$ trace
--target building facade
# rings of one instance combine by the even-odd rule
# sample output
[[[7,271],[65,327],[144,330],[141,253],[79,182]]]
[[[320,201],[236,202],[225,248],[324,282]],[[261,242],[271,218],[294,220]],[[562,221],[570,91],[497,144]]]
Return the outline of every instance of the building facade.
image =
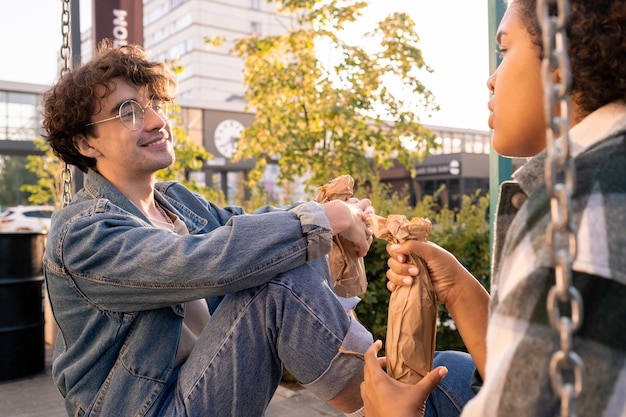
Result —
[[[454,210],[459,210],[463,195],[472,194],[478,190],[483,194],[489,192],[489,168],[490,134],[486,131],[471,130],[436,126],[424,126],[426,128],[433,132],[436,136],[435,142],[438,146],[413,167],[415,174],[414,178],[407,169],[397,164],[393,168],[382,173],[381,179],[392,186],[395,191],[409,194],[411,203],[415,204],[425,196],[438,194],[437,203]]]
[[[205,163],[204,178],[210,185],[218,187],[229,196],[254,162],[247,161],[234,164],[230,162],[228,148],[220,145],[230,137],[237,137],[237,130],[252,123],[254,115],[244,112],[242,76],[243,60],[229,53],[233,46],[232,40],[255,34],[263,36],[281,33],[289,26],[289,17],[277,15],[274,5],[262,0],[203,1],[199,0],[144,0],[144,46],[152,55],[164,60],[177,60],[185,69],[179,76],[179,90],[177,100],[183,108],[183,126],[197,143],[201,144],[215,157]],[[416,167],[417,177],[412,179],[408,170],[398,167],[384,173],[382,178],[398,190],[407,189],[413,202],[420,200],[423,195],[432,194],[445,184],[445,189],[440,195],[441,203],[455,208],[460,202],[460,196],[472,193],[477,189],[487,192],[489,188],[489,133],[485,131],[472,131],[432,126],[427,127],[436,134],[441,147],[428,156]],[[209,47],[204,38],[222,35],[227,41],[218,49]]]
[[[218,188],[231,197],[236,193],[248,170],[252,168],[255,161],[231,162],[232,140],[254,121],[254,114],[245,110],[244,89],[242,82],[243,60],[230,53],[234,40],[255,34],[262,36],[283,33],[291,17],[278,15],[274,4],[263,0],[143,0],[144,47],[154,59],[174,61],[185,69],[178,76],[179,89],[176,102],[181,106],[181,124],[194,142],[204,147],[214,158],[205,161],[203,172],[195,178],[200,182]],[[458,129],[435,126],[427,126],[436,136],[440,147],[434,150],[415,167],[416,176],[412,178],[408,170],[397,166],[383,173],[382,178],[397,190],[409,192],[413,203],[445,186],[445,190],[440,195],[440,203],[453,209],[459,206],[462,195],[474,193],[478,189],[486,193],[489,188],[489,159],[490,145],[489,132]],[[32,140],[41,136],[40,96],[47,86],[0,82],[0,154],[25,154],[33,151]],[[88,60],[93,48],[90,28],[82,32],[81,53],[83,60]],[[225,37],[224,45],[211,48],[205,39],[217,36]],[[269,172],[269,182],[277,173]]]
[[[157,59],[167,61],[176,60],[185,70],[178,76],[179,86],[177,100],[182,103],[188,102],[203,108],[224,111],[243,111],[245,104],[243,100],[244,89],[242,82],[243,61],[235,55],[229,53],[234,45],[233,41],[255,34],[261,36],[283,33],[288,23],[288,17],[277,14],[275,5],[264,0],[230,0],[226,1],[196,0],[144,0],[144,47]],[[218,47],[212,47],[205,40],[213,37],[224,37],[224,43]]]
[[[214,158],[205,161],[203,173],[195,179],[220,189],[229,197],[233,197],[254,161],[231,163],[232,145],[241,130],[252,123],[255,115],[245,110],[244,89],[242,82],[243,60],[229,52],[234,48],[234,41],[252,35],[264,36],[284,33],[285,27],[290,26],[289,17],[278,15],[275,4],[262,0],[143,0],[144,47],[154,59],[175,62],[184,69],[177,77],[178,84],[177,103],[182,107],[181,122],[193,141],[205,148]],[[225,41],[218,47],[212,47],[207,38],[222,37]]]
[[[0,81],[0,155],[27,155],[36,152],[32,140],[42,136],[42,121],[41,108],[42,94],[47,87],[43,85]]]
[[[489,166],[490,132],[435,126],[424,126],[436,135],[436,142],[439,146],[414,167],[415,177],[405,168],[397,164],[382,174],[382,180],[390,184],[395,191],[409,192],[412,204],[418,201],[425,195],[432,195],[444,185],[444,189],[439,196],[439,203],[452,209],[458,209],[463,195],[472,194],[479,189],[485,194],[489,189]],[[254,114],[232,109],[216,108],[200,105],[191,99],[181,99],[181,125],[194,142],[204,147],[213,157],[204,163],[203,172],[194,178],[199,182],[219,189],[232,198],[237,192],[248,171],[253,167],[254,161],[231,162],[230,158],[232,149],[227,146],[232,139],[236,138],[241,130],[253,122]],[[41,95],[49,86],[0,81],[0,155],[26,155],[36,153],[32,140],[42,137],[41,119]],[[514,160],[515,170],[524,160]],[[268,173],[270,179],[277,177],[275,173]],[[272,189],[272,184],[266,184],[266,189]]]

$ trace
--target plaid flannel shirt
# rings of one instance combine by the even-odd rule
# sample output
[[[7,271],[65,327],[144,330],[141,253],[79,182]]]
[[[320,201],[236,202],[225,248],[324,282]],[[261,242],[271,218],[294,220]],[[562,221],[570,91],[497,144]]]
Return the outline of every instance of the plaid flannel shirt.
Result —
[[[487,359],[484,384],[477,395],[464,409],[463,417],[477,416],[529,417],[559,415],[560,399],[552,387],[549,372],[551,356],[559,347],[559,334],[550,326],[546,304],[547,294],[555,280],[554,268],[550,262],[545,233],[550,219],[550,199],[544,182],[544,166],[546,155],[545,151],[530,160],[514,174],[514,181],[502,184],[495,228],[492,293],[487,340]],[[584,312],[582,328],[574,335],[573,349],[583,360],[585,371],[584,387],[577,402],[578,416],[626,416],[626,103],[613,103],[595,111],[572,129],[570,135],[576,170],[575,191],[572,196],[571,219],[576,227],[577,252],[573,267],[573,282],[582,295]]]

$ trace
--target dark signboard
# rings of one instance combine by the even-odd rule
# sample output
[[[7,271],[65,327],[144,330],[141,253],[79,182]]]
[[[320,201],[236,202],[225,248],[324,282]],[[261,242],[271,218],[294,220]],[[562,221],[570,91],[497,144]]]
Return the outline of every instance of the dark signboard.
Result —
[[[116,47],[127,44],[132,44],[143,45],[143,5],[142,0],[92,0],[92,10],[93,34],[94,44],[97,45],[104,39],[111,39]]]
[[[450,175],[457,176],[461,174],[461,163],[457,160],[453,160],[448,163],[444,163],[436,165],[426,165],[428,166],[420,165],[416,166],[416,175],[420,176],[439,175]]]

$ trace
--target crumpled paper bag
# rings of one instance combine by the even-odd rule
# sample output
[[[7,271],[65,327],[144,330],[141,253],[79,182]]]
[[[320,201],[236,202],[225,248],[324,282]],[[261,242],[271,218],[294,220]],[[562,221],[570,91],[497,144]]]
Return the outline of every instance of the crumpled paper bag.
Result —
[[[333,246],[329,256],[329,264],[333,281],[335,293],[339,296],[347,298],[363,294],[367,288],[367,281],[363,258],[358,258],[354,249],[354,243],[347,240],[341,236],[337,235],[333,237]],[[348,201],[353,195],[354,179],[349,175],[341,175],[323,186],[319,187],[315,201],[319,203],[323,203],[333,200],[337,200]]]
[[[387,359],[387,373],[395,379],[407,383],[416,384],[432,369],[433,365],[436,337],[437,304],[435,292],[426,266],[423,260],[411,254],[408,261],[418,267],[419,273],[412,286],[401,286],[391,293],[388,310],[388,322],[385,351]],[[429,219],[415,218],[408,220],[404,215],[389,215],[386,219],[380,216],[373,215],[370,219],[374,236],[392,243],[401,243],[410,239],[426,241],[433,227]]]

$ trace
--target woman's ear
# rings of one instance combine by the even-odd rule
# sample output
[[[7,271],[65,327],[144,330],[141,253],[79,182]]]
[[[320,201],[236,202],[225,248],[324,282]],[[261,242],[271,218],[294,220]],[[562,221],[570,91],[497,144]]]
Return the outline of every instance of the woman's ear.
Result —
[[[590,112],[585,110],[579,105],[580,93],[574,91],[570,91],[571,98],[570,109],[570,128],[577,124],[585,118]],[[554,85],[558,84],[562,82],[562,78],[558,69],[553,69],[551,74],[552,78],[552,82]],[[561,106],[557,103],[555,103],[555,115],[559,117],[561,116]]]
[[[77,150],[80,153],[84,156],[88,157],[95,158],[99,153],[96,148],[92,147],[86,136],[81,134],[74,136],[73,141],[74,146]]]

